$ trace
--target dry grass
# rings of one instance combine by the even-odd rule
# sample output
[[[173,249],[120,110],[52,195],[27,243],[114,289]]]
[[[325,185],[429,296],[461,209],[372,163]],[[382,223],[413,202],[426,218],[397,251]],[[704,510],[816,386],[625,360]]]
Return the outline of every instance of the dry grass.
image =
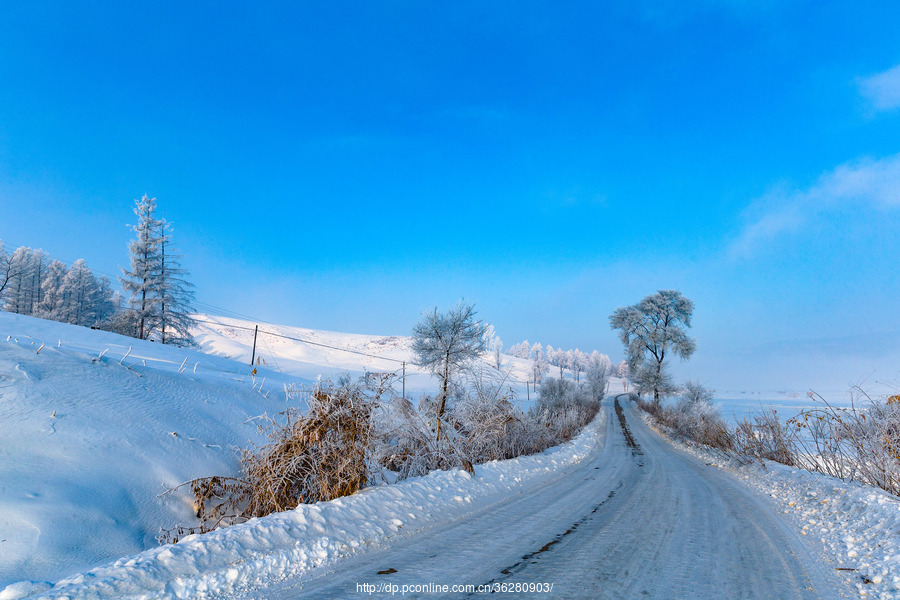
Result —
[[[638,399],[639,406],[675,435],[725,451],[740,460],[765,459],[851,481],[857,481],[880,488],[900,497],[900,396],[895,395],[880,399],[870,397],[857,387],[853,389],[850,407],[835,407],[818,394],[810,394],[819,405],[787,420],[782,420],[776,410],[762,408],[732,429],[728,428],[715,411],[704,410],[702,403],[683,403],[677,407],[658,406]]]
[[[789,423],[797,430],[798,457],[803,468],[848,480],[854,480],[878,487],[900,497],[900,398],[893,396],[883,399],[871,398],[859,388],[854,388],[850,408],[834,407],[818,394],[812,394],[819,406],[803,412]]]
[[[216,476],[199,478],[181,485],[191,490],[199,524],[192,527],[181,526],[163,532],[159,539],[162,543],[175,542],[186,535],[204,532],[298,506],[348,495],[379,481],[395,481],[441,469],[461,468],[473,473],[475,464],[535,453],[574,437],[597,413],[600,402],[575,394],[561,402],[524,412],[516,406],[513,395],[502,379],[485,381],[481,378],[467,390],[457,389],[440,415],[433,398],[425,396],[416,408],[410,401],[392,394],[385,378],[374,388],[344,380],[301,392],[309,408],[306,412],[290,409],[274,419],[266,419],[262,429],[269,441],[263,446],[242,451],[243,474],[241,478]],[[297,399],[297,390],[288,390],[289,398]]]
[[[734,446],[735,452],[739,455],[759,459],[766,459],[790,466],[798,466],[797,438],[796,433],[790,422],[782,422],[775,410],[759,409],[751,419],[746,418],[739,422],[733,433]]]
[[[372,474],[369,467],[370,451],[373,433],[371,416],[383,389],[367,396],[360,387],[327,383],[308,393],[309,410],[305,414],[293,408],[280,415],[281,419],[267,419],[262,428],[270,442],[262,446],[242,451],[243,478],[217,476],[198,478],[187,483],[193,495],[199,525],[194,527],[180,527],[164,532],[159,538],[164,542],[174,542],[185,535],[210,531],[222,525],[229,525],[276,512],[292,509],[300,504],[329,500],[354,493],[368,484]]]

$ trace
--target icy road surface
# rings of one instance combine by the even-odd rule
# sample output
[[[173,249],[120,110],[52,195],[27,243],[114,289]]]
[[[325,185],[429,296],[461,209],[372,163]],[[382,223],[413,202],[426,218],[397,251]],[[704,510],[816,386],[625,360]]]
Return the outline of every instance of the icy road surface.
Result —
[[[406,591],[405,598],[478,597],[480,593],[435,594],[435,586],[506,584],[553,584],[550,593],[533,592],[508,596],[536,598],[811,598],[836,598],[856,596],[817,552],[811,551],[767,503],[730,476],[672,447],[648,429],[623,397],[618,415],[614,398],[603,401],[607,413],[605,439],[597,454],[535,491],[519,495],[414,536],[398,539],[394,544],[308,573],[296,581],[284,581],[241,597],[266,599],[380,597],[400,597],[404,586],[429,586],[419,593]]]

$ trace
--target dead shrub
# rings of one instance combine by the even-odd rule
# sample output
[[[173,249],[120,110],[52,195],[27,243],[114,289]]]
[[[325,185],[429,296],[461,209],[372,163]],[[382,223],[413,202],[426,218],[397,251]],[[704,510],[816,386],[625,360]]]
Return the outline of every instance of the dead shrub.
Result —
[[[745,418],[737,425],[734,431],[734,448],[737,454],[751,458],[771,460],[789,466],[798,466],[798,439],[790,421],[782,423],[775,409],[761,409],[753,415],[752,420]]]
[[[716,407],[712,403],[712,392],[698,383],[688,382],[681,398],[675,406],[665,406],[660,403],[648,402],[638,398],[638,406],[657,420],[660,424],[677,437],[727,452],[733,451],[735,442],[732,433]]]
[[[802,412],[799,416],[791,420],[800,440],[802,466],[808,470],[820,472],[846,480],[855,480],[881,488],[895,495],[900,495],[900,403],[894,395],[883,400],[872,398],[856,386],[852,391],[850,407],[835,407],[818,394],[810,394],[819,406]]]
[[[281,414],[279,419],[267,419],[261,428],[270,442],[260,447],[242,450],[241,457],[244,474],[242,478],[216,476],[199,478],[185,484],[190,486],[200,525],[189,528],[180,527],[162,533],[161,540],[172,543],[185,534],[209,532],[221,525],[229,525],[276,512],[293,509],[300,504],[329,500],[354,493],[368,484],[373,473],[370,468],[370,452],[373,433],[372,414],[383,389],[377,390],[373,396],[367,396],[361,388],[345,383],[334,385],[328,382],[308,392],[309,409],[305,412],[290,409]]]
[[[496,380],[480,378],[468,389],[454,388],[442,413],[434,397],[424,396],[417,408],[409,400],[389,393],[388,381],[383,378],[379,386],[353,385],[346,380],[302,392],[309,407],[307,411],[289,410],[260,426],[269,441],[263,446],[242,451],[243,477],[202,477],[181,485],[190,487],[200,525],[192,527],[181,526],[162,532],[160,543],[171,543],[188,534],[201,533],[312,502],[328,500],[348,495],[379,481],[396,481],[442,469],[461,468],[473,473],[475,464],[535,453],[573,438],[597,414],[600,402],[584,394],[584,387],[574,387],[552,404],[525,412],[516,406],[514,396],[502,377]],[[298,390],[286,390],[290,399]]]

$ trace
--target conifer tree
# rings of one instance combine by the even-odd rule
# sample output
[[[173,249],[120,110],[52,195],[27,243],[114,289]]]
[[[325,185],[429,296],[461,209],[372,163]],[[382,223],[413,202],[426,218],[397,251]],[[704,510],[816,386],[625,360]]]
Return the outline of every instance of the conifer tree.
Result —
[[[131,270],[123,270],[123,275],[120,279],[124,290],[130,294],[129,305],[137,338],[148,340],[153,333],[163,344],[188,345],[193,343],[190,333],[193,294],[192,285],[184,278],[187,274],[180,264],[180,255],[172,248],[170,226],[166,221],[156,216],[156,199],[145,195],[136,202],[134,210],[139,222],[132,227],[138,237],[129,244]]]
[[[130,294],[129,306],[135,326],[138,339],[147,339],[155,326],[158,313],[160,280],[161,245],[158,232],[162,229],[162,222],[155,217],[156,199],[145,195],[139,200],[135,201],[134,213],[138,218],[138,224],[131,226],[138,238],[129,243],[131,270],[123,270],[123,276],[119,278],[123,289]]]

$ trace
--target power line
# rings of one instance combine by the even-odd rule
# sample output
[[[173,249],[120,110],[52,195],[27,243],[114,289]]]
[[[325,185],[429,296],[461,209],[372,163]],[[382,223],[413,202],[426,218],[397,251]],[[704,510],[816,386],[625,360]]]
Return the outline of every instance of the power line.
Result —
[[[259,330],[259,333],[290,340],[297,341],[311,345],[318,346],[377,359],[399,363],[404,363],[415,364],[408,361],[380,356],[359,351],[305,339],[262,330]],[[254,331],[254,328],[199,319],[194,318],[194,322],[211,324],[250,331]]]
[[[418,367],[414,362],[371,354],[356,350],[313,341],[308,339],[289,336],[273,332],[260,330],[259,333],[308,344],[376,359],[402,364],[410,364]],[[208,313],[219,313],[211,315],[227,318],[244,320],[273,325],[277,324],[267,322],[261,319],[207,303],[194,300],[194,306]],[[245,326],[233,325],[193,318],[193,322],[212,324],[250,331],[254,329]],[[98,270],[86,267],[91,273],[101,275],[113,280],[117,278]],[[42,250],[50,259],[57,260],[71,267],[72,262],[60,259]],[[505,379],[514,381],[518,383],[527,385],[534,382],[522,381],[509,375]],[[18,247],[26,247],[34,252],[34,248],[10,242]],[[275,354],[269,349],[269,353]]]

